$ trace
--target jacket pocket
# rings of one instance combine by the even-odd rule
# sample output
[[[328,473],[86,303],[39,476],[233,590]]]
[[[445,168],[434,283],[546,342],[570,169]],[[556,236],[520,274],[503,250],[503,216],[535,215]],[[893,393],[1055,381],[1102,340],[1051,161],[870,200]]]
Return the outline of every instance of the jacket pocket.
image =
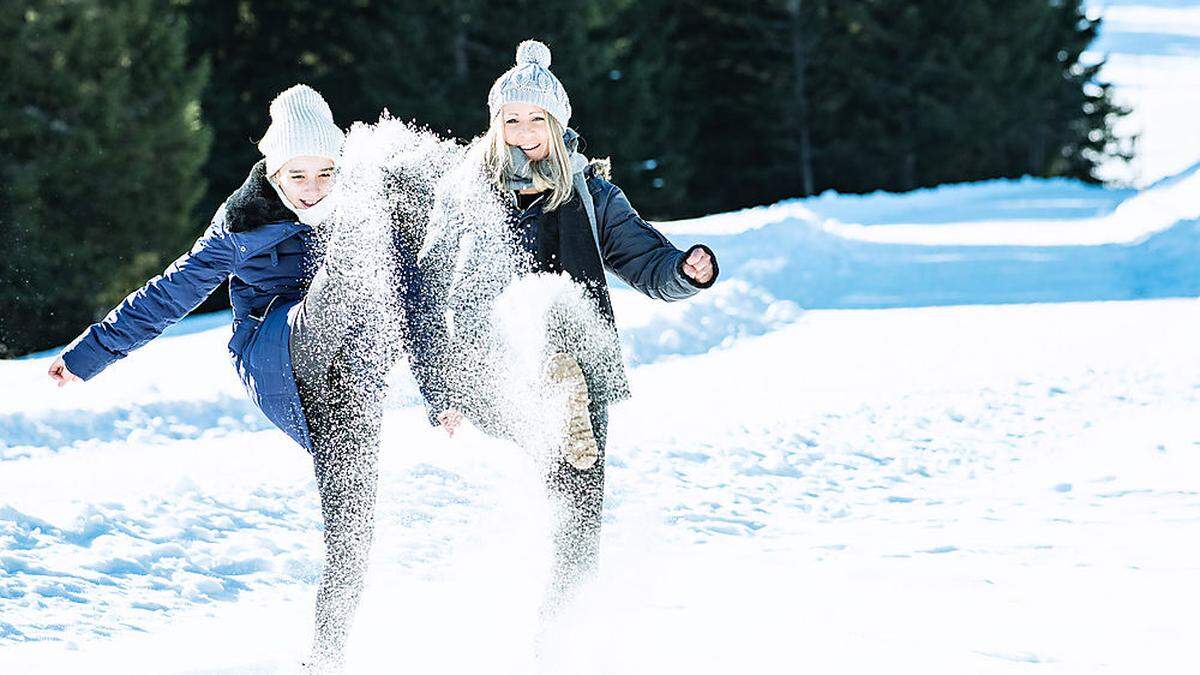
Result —
[[[244,354],[247,347],[251,340],[258,325],[258,322],[251,320],[242,320],[235,330],[227,346],[230,354],[236,361],[240,362]]]
[[[237,259],[243,263],[259,255],[276,246],[281,242],[294,236],[299,230],[299,223],[285,222],[268,224],[247,232],[232,233],[231,239],[237,250]]]

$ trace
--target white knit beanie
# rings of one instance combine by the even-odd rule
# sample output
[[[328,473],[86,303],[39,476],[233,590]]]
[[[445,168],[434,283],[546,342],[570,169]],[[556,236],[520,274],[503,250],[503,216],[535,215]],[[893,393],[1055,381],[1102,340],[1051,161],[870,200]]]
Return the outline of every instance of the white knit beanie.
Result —
[[[493,119],[506,103],[520,102],[542,107],[559,122],[562,127],[568,127],[572,111],[568,95],[561,83],[549,69],[551,62],[551,51],[544,43],[527,39],[519,45],[516,52],[516,65],[497,79],[489,92],[488,101],[490,115]]]
[[[266,175],[272,177],[287,161],[300,156],[328,157],[335,160],[339,158],[344,135],[334,122],[329,106],[319,93],[307,85],[297,84],[279,94],[270,105],[271,124],[258,146],[266,159]]]

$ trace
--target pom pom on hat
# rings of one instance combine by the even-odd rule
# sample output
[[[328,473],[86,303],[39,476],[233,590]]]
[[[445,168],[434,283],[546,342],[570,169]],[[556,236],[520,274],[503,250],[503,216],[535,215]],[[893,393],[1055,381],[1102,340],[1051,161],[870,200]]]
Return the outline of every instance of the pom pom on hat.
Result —
[[[526,40],[518,45],[516,53],[516,62],[519,66],[527,64],[535,64],[547,69],[551,66],[552,58],[551,51],[544,43],[534,40]]]

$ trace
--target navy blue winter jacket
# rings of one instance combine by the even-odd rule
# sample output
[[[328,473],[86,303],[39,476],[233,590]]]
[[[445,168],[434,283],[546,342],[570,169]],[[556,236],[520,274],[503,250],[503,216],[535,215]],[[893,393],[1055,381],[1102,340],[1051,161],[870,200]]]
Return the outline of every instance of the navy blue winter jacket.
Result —
[[[266,182],[262,161],[253,168],[246,182],[219,208],[210,225],[190,250],[120,303],[103,320],[89,327],[62,355],[70,372],[87,381],[106,367],[159,335],[163,330],[185,317],[228,278],[233,315],[233,334],[228,346],[233,363],[251,398],[270,420],[311,453],[312,443],[293,374],[289,340],[297,308],[311,280],[311,273],[319,263],[313,229],[297,220]],[[415,307],[420,294],[420,277],[415,269],[402,271],[402,278],[411,279],[402,298],[406,308]],[[405,311],[410,325],[418,319],[416,311]]]

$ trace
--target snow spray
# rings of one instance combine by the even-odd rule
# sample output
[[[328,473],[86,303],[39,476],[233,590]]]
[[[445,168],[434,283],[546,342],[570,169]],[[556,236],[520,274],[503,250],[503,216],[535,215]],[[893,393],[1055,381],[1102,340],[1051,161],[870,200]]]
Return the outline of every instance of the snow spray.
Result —
[[[353,356],[344,384],[352,391],[329,406],[330,415],[347,417],[334,427],[347,443],[357,443],[352,427],[363,414],[354,410],[358,400],[367,404],[377,434],[383,405],[374,405],[388,375],[371,365],[396,363],[406,333],[410,344],[422,345],[421,368],[429,385],[484,432],[511,441],[531,456],[546,479],[562,460],[568,425],[570,386],[550,383],[548,368],[551,355],[563,351],[576,358],[587,380],[623,368],[615,331],[586,290],[565,275],[533,275],[529,254],[519,249],[512,228],[511,207],[483,172],[480,144],[463,145],[385,115],[375,125],[355,124],[348,134],[339,171],[334,212],[320,232],[326,274],[341,275],[342,305],[353,309],[357,330],[343,350]],[[345,447],[348,466],[340,469],[349,480],[338,479],[338,501],[375,504],[377,435],[368,448]],[[327,614],[352,615],[365,573],[364,564],[323,576],[318,596],[318,633],[322,624],[322,598],[329,595]],[[557,523],[570,522],[562,504],[552,504],[552,516]],[[359,509],[354,518],[373,517],[373,508]],[[338,652],[344,632],[329,641]],[[346,493],[351,485],[360,485],[362,494]],[[333,566],[335,553],[330,549],[326,570]],[[415,291],[419,302],[401,302]],[[358,541],[370,542],[369,529]]]
[[[558,459],[568,413],[568,387],[549,384],[546,369],[550,356],[560,351],[575,357],[589,382],[607,381],[610,372],[623,368],[613,326],[601,315],[596,301],[566,274],[533,274],[530,254],[519,247],[513,231],[511,208],[483,171],[482,145],[478,140],[461,150],[460,162],[438,182],[428,229],[420,257],[422,270],[437,299],[438,319],[445,328],[443,370],[446,389],[470,420],[487,433],[512,440],[544,467]]]

